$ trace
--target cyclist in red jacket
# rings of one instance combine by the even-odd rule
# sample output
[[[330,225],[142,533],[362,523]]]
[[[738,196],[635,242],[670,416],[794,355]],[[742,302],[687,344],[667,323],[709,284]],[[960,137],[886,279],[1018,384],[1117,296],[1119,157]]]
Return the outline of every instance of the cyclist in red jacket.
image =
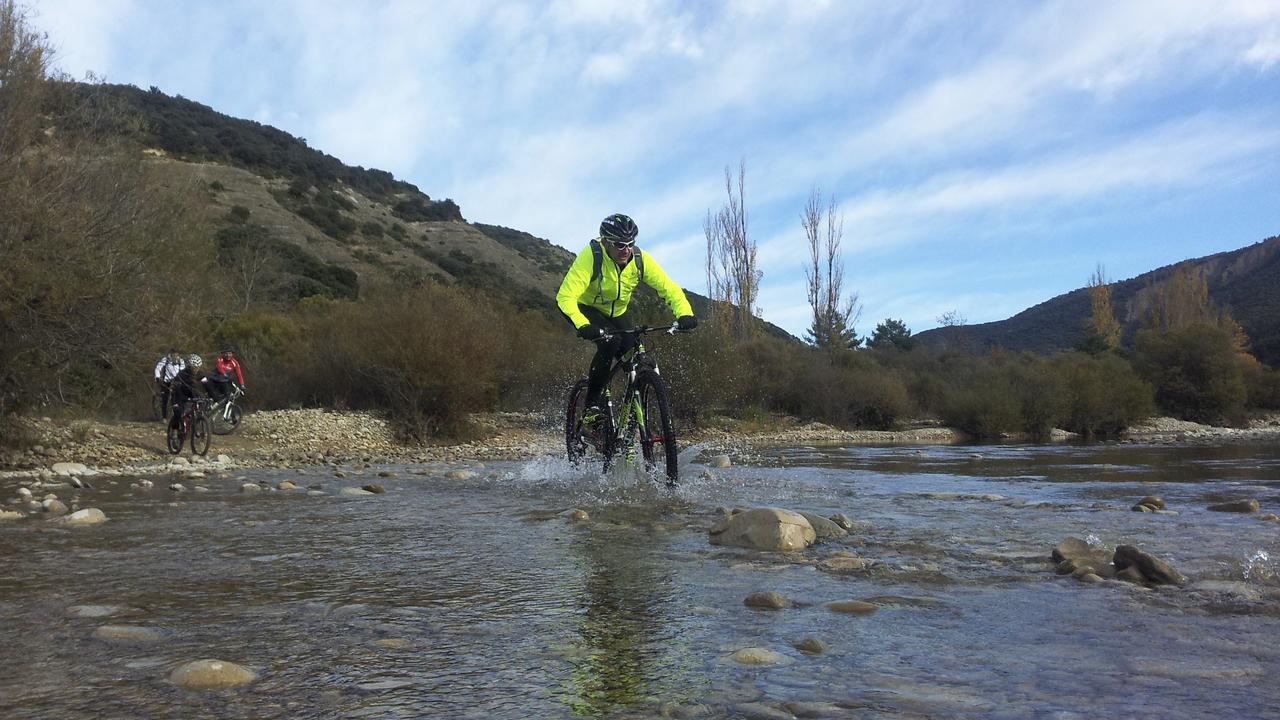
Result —
[[[234,372],[235,382],[243,389],[245,385],[242,368],[231,346],[225,346],[215,361],[215,373],[208,378],[209,382],[210,395],[216,400],[220,400],[228,394],[232,375]]]

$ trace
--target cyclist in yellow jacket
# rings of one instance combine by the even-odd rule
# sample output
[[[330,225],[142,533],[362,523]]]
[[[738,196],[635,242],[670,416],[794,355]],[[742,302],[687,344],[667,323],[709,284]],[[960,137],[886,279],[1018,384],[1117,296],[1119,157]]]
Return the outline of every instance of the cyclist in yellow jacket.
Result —
[[[634,246],[639,228],[627,215],[615,214],[603,219],[598,236],[578,255],[568,271],[557,293],[557,304],[564,316],[576,329],[580,338],[597,342],[597,350],[591,362],[584,420],[590,421],[599,416],[600,398],[613,359],[629,350],[636,342],[635,336],[610,334],[617,330],[629,330],[634,327],[626,313],[632,293],[641,281],[652,287],[667,304],[675,315],[678,329],[688,332],[698,325],[692,309],[681,287],[673,282],[653,258]]]

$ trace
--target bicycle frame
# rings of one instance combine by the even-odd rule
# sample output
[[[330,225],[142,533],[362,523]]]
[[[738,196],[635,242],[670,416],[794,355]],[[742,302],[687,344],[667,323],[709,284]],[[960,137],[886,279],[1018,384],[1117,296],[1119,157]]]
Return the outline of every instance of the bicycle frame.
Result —
[[[660,374],[656,358],[650,355],[645,348],[643,342],[639,342],[616,360],[611,368],[603,393],[608,419],[609,439],[614,448],[622,450],[628,462],[634,461],[634,444],[632,440],[635,434],[635,429],[644,425],[644,412],[640,397],[636,391],[636,379],[639,368],[651,369],[655,374]],[[619,373],[625,371],[627,376],[619,409],[621,414],[615,415],[613,402],[609,388]],[[673,324],[668,326],[641,326],[634,329],[605,335],[603,339],[609,339],[615,334],[634,334],[638,336],[657,331],[673,334],[677,331],[677,326]]]

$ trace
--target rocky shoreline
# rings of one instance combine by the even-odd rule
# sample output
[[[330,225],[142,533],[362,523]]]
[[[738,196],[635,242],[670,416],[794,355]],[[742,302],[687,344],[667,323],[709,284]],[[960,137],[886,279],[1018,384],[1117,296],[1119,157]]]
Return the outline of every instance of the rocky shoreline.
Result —
[[[481,438],[464,442],[414,445],[400,442],[386,421],[368,412],[339,412],[321,409],[287,409],[252,413],[235,434],[213,438],[209,457],[226,456],[226,467],[256,468],[352,464],[421,463],[525,459],[557,455],[562,451],[560,419],[534,413],[491,413],[472,418]],[[56,463],[79,463],[95,470],[145,474],[166,471],[172,457],[165,449],[162,423],[26,417],[16,423],[17,438],[9,438],[8,449],[0,449],[0,478],[50,475]],[[781,418],[764,428],[723,418],[683,434],[682,446],[701,445],[708,455],[744,453],[759,447],[795,445],[828,445],[961,444],[969,438],[952,428],[920,423],[893,431],[845,430],[820,423]],[[1274,441],[1280,439],[1280,414],[1253,421],[1246,428],[1225,428],[1160,417],[1135,426],[1118,442],[1212,444]],[[1067,443],[1078,438],[1072,434],[1057,430],[1052,440]],[[1025,442],[1025,438],[1009,437],[1008,442]]]

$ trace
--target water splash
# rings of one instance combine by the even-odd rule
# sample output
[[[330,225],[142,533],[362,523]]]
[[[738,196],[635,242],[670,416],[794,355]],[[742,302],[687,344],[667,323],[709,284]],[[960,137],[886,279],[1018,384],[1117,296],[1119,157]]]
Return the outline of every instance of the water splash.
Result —
[[[1258,549],[1248,556],[1243,563],[1242,574],[1245,580],[1267,580],[1275,577],[1275,571],[1272,566],[1269,555],[1265,550]]]

